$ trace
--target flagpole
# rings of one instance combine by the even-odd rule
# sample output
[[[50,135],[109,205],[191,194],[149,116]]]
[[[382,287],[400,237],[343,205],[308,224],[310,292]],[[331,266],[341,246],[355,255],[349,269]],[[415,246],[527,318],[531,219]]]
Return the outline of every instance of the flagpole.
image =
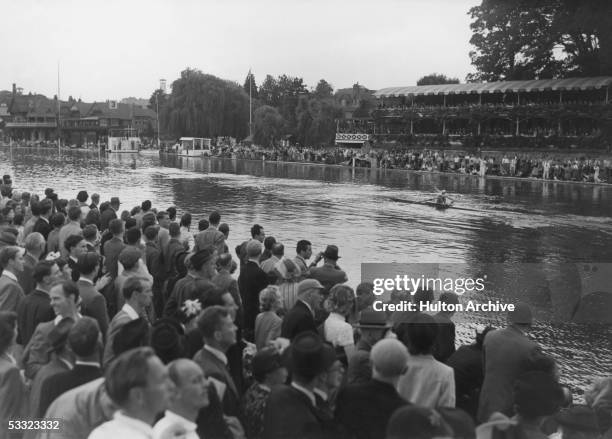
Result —
[[[251,69],[249,69],[249,104],[250,108],[249,117],[249,135],[251,138],[251,142],[252,140],[252,76]]]
[[[57,99],[58,117],[57,121],[58,127],[57,126],[58,132],[58,152],[61,153],[61,109],[60,86],[60,62],[58,59],[57,76]]]

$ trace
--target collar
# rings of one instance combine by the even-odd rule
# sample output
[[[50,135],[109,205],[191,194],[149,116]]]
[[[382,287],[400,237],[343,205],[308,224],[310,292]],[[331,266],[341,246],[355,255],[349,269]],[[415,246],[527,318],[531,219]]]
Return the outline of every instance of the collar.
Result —
[[[310,311],[313,316],[315,315],[314,312],[312,308],[308,303],[301,299],[297,299],[306,306]]]
[[[6,270],[3,270],[2,273],[2,275],[8,277],[8,278],[14,280],[12,281],[18,282],[18,280],[15,274],[10,271]]]
[[[65,364],[68,368],[68,370],[72,370],[74,366],[73,365],[70,361],[60,356],[58,356],[58,360]]]
[[[228,366],[228,360],[226,354],[219,350],[206,344],[205,343],[204,348],[221,361],[224,365]]]
[[[53,321],[54,322],[54,326],[57,326],[65,317],[61,315],[57,315]],[[79,319],[83,316],[79,313],[76,314],[77,319]],[[74,316],[70,316],[71,318]]]
[[[343,321],[341,322],[346,322],[346,318],[342,315],[338,313],[334,312],[331,312],[328,317],[334,320]]]
[[[69,260],[70,258],[73,262],[77,263],[78,261],[79,260],[73,257],[74,256],[69,256]]]
[[[121,411],[117,411],[113,416],[114,421],[121,424],[128,425],[132,428],[141,432],[149,437],[153,437],[154,433],[152,427],[148,424],[138,419],[130,417],[126,415]]]
[[[249,257],[248,262],[252,262],[258,265],[259,265],[259,263],[258,258],[250,258]]]
[[[125,303],[122,308],[122,312],[123,311],[129,316],[131,320],[135,320],[141,317],[139,315],[133,307],[127,303]]]
[[[328,394],[324,391],[318,388],[314,388],[313,391],[313,393],[317,395],[324,401],[328,401]]]
[[[301,261],[306,265],[307,265],[306,263],[306,259],[304,259],[301,255],[297,254],[296,257],[296,259]]]
[[[264,384],[260,383],[258,383],[259,388],[262,389],[268,393],[272,392],[271,391],[271,388],[268,386]]]
[[[42,288],[41,288],[39,284],[37,284],[36,289],[35,287],[34,293],[39,292],[45,294],[47,296],[49,296],[49,291]]]
[[[299,391],[307,396],[312,404],[313,407],[316,407],[316,401],[315,394],[311,391],[298,384],[294,382],[291,382],[291,387]]]
[[[40,219],[44,220],[46,223],[49,223],[49,219],[43,216],[40,216]]]
[[[101,368],[100,364],[99,362],[91,361],[86,361],[76,360],[75,363],[75,367],[76,365],[89,366],[94,367]]]
[[[82,276],[79,278],[79,282],[84,282],[89,284],[94,285],[93,281],[89,279]]]
[[[187,431],[185,433],[195,432],[197,428],[197,424],[187,419],[182,416],[175,413],[170,410],[166,410],[164,414],[164,418],[168,422],[174,425],[178,425]]]

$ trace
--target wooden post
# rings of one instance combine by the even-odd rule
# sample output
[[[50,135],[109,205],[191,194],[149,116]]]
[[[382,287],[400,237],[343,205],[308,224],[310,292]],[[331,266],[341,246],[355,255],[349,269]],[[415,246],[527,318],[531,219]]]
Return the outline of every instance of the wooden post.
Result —
[[[480,137],[481,133],[481,123],[479,120],[477,128],[478,130],[477,132]]]
[[[520,135],[519,134],[519,119],[517,116],[516,121],[516,136]]]
[[[442,132],[443,136],[446,132],[446,123],[445,119],[443,121]]]
[[[562,104],[562,95],[563,97],[562,91],[564,90],[560,90],[560,96],[559,103]]]
[[[411,118],[410,125],[410,134],[413,135],[413,121]]]

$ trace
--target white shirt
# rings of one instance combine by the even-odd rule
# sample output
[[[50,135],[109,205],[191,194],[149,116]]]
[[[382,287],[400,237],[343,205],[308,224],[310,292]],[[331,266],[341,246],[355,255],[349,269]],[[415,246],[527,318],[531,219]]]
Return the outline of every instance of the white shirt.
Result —
[[[197,425],[193,422],[169,410],[165,410],[165,416],[158,421],[153,428],[154,438],[157,439],[165,439],[178,438],[178,437],[186,439],[200,439],[196,432]]]
[[[2,273],[2,275],[8,277],[8,278],[13,280],[16,282],[18,282],[18,280],[15,274],[7,270],[3,270]]]
[[[310,400],[312,404],[312,405],[316,407],[316,400],[315,396],[313,392],[294,382],[293,383],[292,381],[291,386],[297,390],[305,394]]]
[[[139,314],[135,311],[133,307],[127,303],[125,303],[122,308],[122,311],[126,312],[126,313],[130,318],[131,320],[135,320],[139,318],[140,318]]]
[[[227,366],[228,362],[228,360],[225,354],[221,351],[215,348],[208,345],[204,345],[204,349],[210,352],[211,353]]]
[[[324,330],[325,340],[331,343],[335,347],[342,347],[349,346],[354,344],[353,329],[351,325],[345,321],[345,318],[341,315],[332,311],[324,323]]]
[[[417,405],[431,408],[440,407],[455,407],[455,389],[454,372],[452,368],[434,359],[433,355],[410,355],[407,364],[407,372],[400,379],[398,383],[398,393],[406,400]]]
[[[113,419],[102,424],[92,431],[88,437],[88,439],[106,439],[110,438],[117,439],[153,439],[154,435],[153,428],[149,425],[140,420],[126,416],[119,411],[114,414]]]

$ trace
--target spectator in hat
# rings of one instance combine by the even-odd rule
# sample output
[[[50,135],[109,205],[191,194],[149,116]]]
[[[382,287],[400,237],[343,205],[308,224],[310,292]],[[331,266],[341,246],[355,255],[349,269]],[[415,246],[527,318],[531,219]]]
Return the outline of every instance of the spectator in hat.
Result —
[[[306,279],[298,284],[298,300],[294,306],[283,319],[281,327],[281,337],[293,340],[300,332],[309,331],[316,331],[315,316],[316,310],[320,307],[322,299],[322,292],[325,288],[316,279]]]
[[[367,381],[362,383],[350,384],[341,390],[337,401],[336,418],[350,437],[362,439],[374,439],[383,437],[387,422],[396,409],[408,404],[397,392],[396,387],[401,376],[405,371],[408,358],[408,352],[406,348],[400,341],[393,339],[385,339],[377,342],[372,349],[370,355],[373,373]]]
[[[24,265],[24,251],[20,247],[14,246],[8,246],[0,249],[0,266],[2,269],[2,273],[0,276],[0,311],[8,311],[17,312],[20,303],[25,297],[24,292],[18,281],[19,274],[23,271]]]
[[[216,273],[216,265],[217,257],[215,249],[211,246],[208,246],[196,253],[189,256],[185,263],[189,265],[187,274],[176,282],[172,291],[164,307],[163,316],[175,318],[181,320],[181,308],[187,299],[192,300],[202,296],[204,290],[214,289],[215,285],[212,280]],[[199,287],[196,288],[195,282],[199,280]]]
[[[514,311],[508,312],[508,324],[506,328],[493,331],[487,334],[483,344],[484,366],[485,373],[479,401],[478,420],[482,422],[487,421],[492,413],[497,412],[510,416],[514,414],[512,402],[512,390],[514,381],[525,372],[532,369],[532,365],[543,355],[539,346],[528,338],[526,334],[532,325],[533,319],[531,308],[525,303],[515,303]]]
[[[67,347],[68,336],[70,329],[74,324],[74,320],[70,318],[65,318],[54,327],[49,334],[49,346],[50,361],[41,368],[33,379],[30,387],[29,402],[29,413],[33,416],[38,416],[41,398],[41,392],[43,383],[48,379],[52,379],[60,373],[72,369],[74,361],[74,355]]]
[[[486,334],[494,329],[490,326],[476,331],[476,338],[475,343],[459,347],[450,357],[445,364],[453,368],[455,380],[456,398],[456,404],[457,408],[463,409],[475,419],[477,416],[478,403],[480,391],[484,378],[484,372],[483,365],[484,359],[482,349],[483,344]]]
[[[109,396],[121,409],[115,413],[112,421],[107,422],[94,429],[88,439],[103,439],[111,437],[121,438],[126,437],[153,437],[153,427],[156,417],[166,409],[169,405],[174,386],[169,377],[167,369],[150,348],[143,347],[125,352],[111,363],[105,375],[106,380],[105,385]]]
[[[78,386],[94,380],[102,376],[102,372],[100,362],[100,357],[102,346],[102,338],[98,324],[95,319],[88,317],[84,317],[73,325],[68,334],[68,344],[75,357],[74,367],[70,370],[62,372],[43,382],[41,390],[41,399],[37,416],[43,417],[49,406],[58,396],[71,389]]]
[[[434,315],[434,318],[439,326],[438,336],[434,348],[434,358],[441,362],[445,363],[448,359],[456,350],[455,343],[455,325],[452,320],[455,311],[449,311],[443,310]],[[455,305],[459,304],[459,299],[458,295],[452,292],[443,292],[438,299],[440,303],[448,305]]]
[[[100,218],[100,230],[105,231],[109,226],[110,222],[114,219],[118,219],[118,212],[120,208],[121,203],[119,197],[111,197],[110,201],[109,208],[101,211]]]
[[[58,265],[53,261],[39,261],[34,268],[32,276],[36,286],[34,290],[23,299],[18,308],[19,344],[26,346],[39,323],[47,322],[55,318],[55,314],[51,306],[49,292],[52,286],[61,279],[61,272]]]
[[[26,295],[32,292],[35,286],[33,275],[34,268],[37,263],[45,252],[46,243],[44,238],[39,232],[33,232],[25,240],[25,253],[23,257],[24,262],[23,265],[23,269],[18,275],[18,281],[23,290]]]
[[[262,439],[276,439],[292,437],[324,437],[330,434],[329,427],[324,421],[317,405],[314,390],[320,374],[326,374],[328,369],[335,362],[335,356],[332,348],[325,344],[318,334],[309,330],[298,334],[292,342],[287,355],[291,377],[291,385],[278,385],[271,391],[264,411]]]
[[[438,412],[430,408],[414,406],[405,406],[396,410],[389,420],[386,430],[385,439],[449,439],[454,437],[452,429]]]
[[[259,266],[259,258],[262,252],[262,245],[260,241],[253,239],[246,244],[246,250],[248,258],[241,270],[238,280],[238,286],[244,308],[244,318],[243,337],[247,340],[253,342],[254,338],[255,320],[259,310],[259,294],[268,284],[268,278],[265,273]]]
[[[0,396],[0,424],[4,426],[10,420],[20,419],[25,414],[24,410],[26,406],[26,388],[21,376],[16,360],[11,354],[13,348],[16,343],[17,331],[17,315],[13,312],[8,312],[0,311]]]
[[[255,381],[247,391],[243,397],[243,401],[245,425],[245,431],[250,439],[260,439],[263,427],[262,422],[264,415],[266,403],[271,390],[276,386],[284,384],[288,376],[288,371],[281,361],[281,354],[273,347],[268,347],[259,350],[253,358],[251,366]]]
[[[407,347],[410,354],[407,364],[407,372],[401,377],[398,387],[399,394],[407,401],[425,407],[455,407],[455,387],[453,369],[437,361],[433,356],[433,349],[438,332],[438,325],[433,317],[424,313],[419,313],[413,319],[409,327],[402,336],[401,340]]]
[[[49,334],[64,318],[70,318],[76,322],[81,318],[78,308],[80,299],[78,288],[74,282],[70,281],[63,281],[62,283],[56,284],[50,289],[49,293],[51,301],[51,305],[56,316],[54,320],[41,323],[37,326],[29,342],[25,347],[22,361],[24,365],[26,377],[33,379],[42,366],[48,363],[49,359],[48,351],[49,347]]]
[[[154,425],[154,438],[170,438],[180,436],[186,439],[196,439],[200,437],[196,431],[198,426],[196,422],[201,409],[208,407],[210,403],[209,394],[210,383],[199,366],[194,361],[187,359],[176,359],[168,365],[168,374],[174,385],[174,391],[170,398],[168,407],[161,419]]]
[[[319,254],[313,262],[315,266],[311,266],[308,276],[310,278],[318,280],[324,287],[323,293],[326,297],[333,285],[345,283],[348,279],[346,273],[337,265],[337,261],[340,257],[338,247],[334,245],[328,245],[325,251]],[[324,264],[320,267],[316,267],[316,264],[323,258]]]
[[[152,284],[148,278],[135,276],[127,279],[123,285],[121,291],[124,298],[125,302],[120,310],[113,318],[109,324],[106,340],[103,363],[105,366],[113,357],[113,339],[120,328],[127,323],[147,315],[146,314],[146,307],[150,305],[152,300]]]
[[[202,369],[208,378],[214,378],[224,384],[226,392],[222,395],[223,411],[225,415],[241,418],[240,401],[240,396],[228,367],[228,360],[226,354],[229,348],[236,343],[236,328],[232,317],[227,308],[220,306],[211,306],[204,309],[199,317],[197,322],[199,331],[203,334],[204,347],[196,353],[193,359]]]
[[[218,254],[224,253],[225,235],[218,230],[221,218],[219,212],[213,211],[209,216],[209,226],[195,235],[195,252],[209,245],[214,246]]]
[[[380,340],[384,338],[391,327],[387,322],[385,313],[375,311],[372,309],[366,309],[360,313],[360,320],[355,326],[360,333],[360,337],[352,354],[348,356],[347,380],[348,384],[364,383],[369,381],[372,376],[372,369],[370,361],[370,353],[373,346]]]
[[[257,315],[255,323],[255,344],[258,350],[264,348],[271,341],[279,337],[280,335],[282,319],[276,314],[281,305],[280,300],[280,296],[278,292],[278,288],[274,286],[268,286],[261,291],[259,295],[259,303],[261,312]]]

